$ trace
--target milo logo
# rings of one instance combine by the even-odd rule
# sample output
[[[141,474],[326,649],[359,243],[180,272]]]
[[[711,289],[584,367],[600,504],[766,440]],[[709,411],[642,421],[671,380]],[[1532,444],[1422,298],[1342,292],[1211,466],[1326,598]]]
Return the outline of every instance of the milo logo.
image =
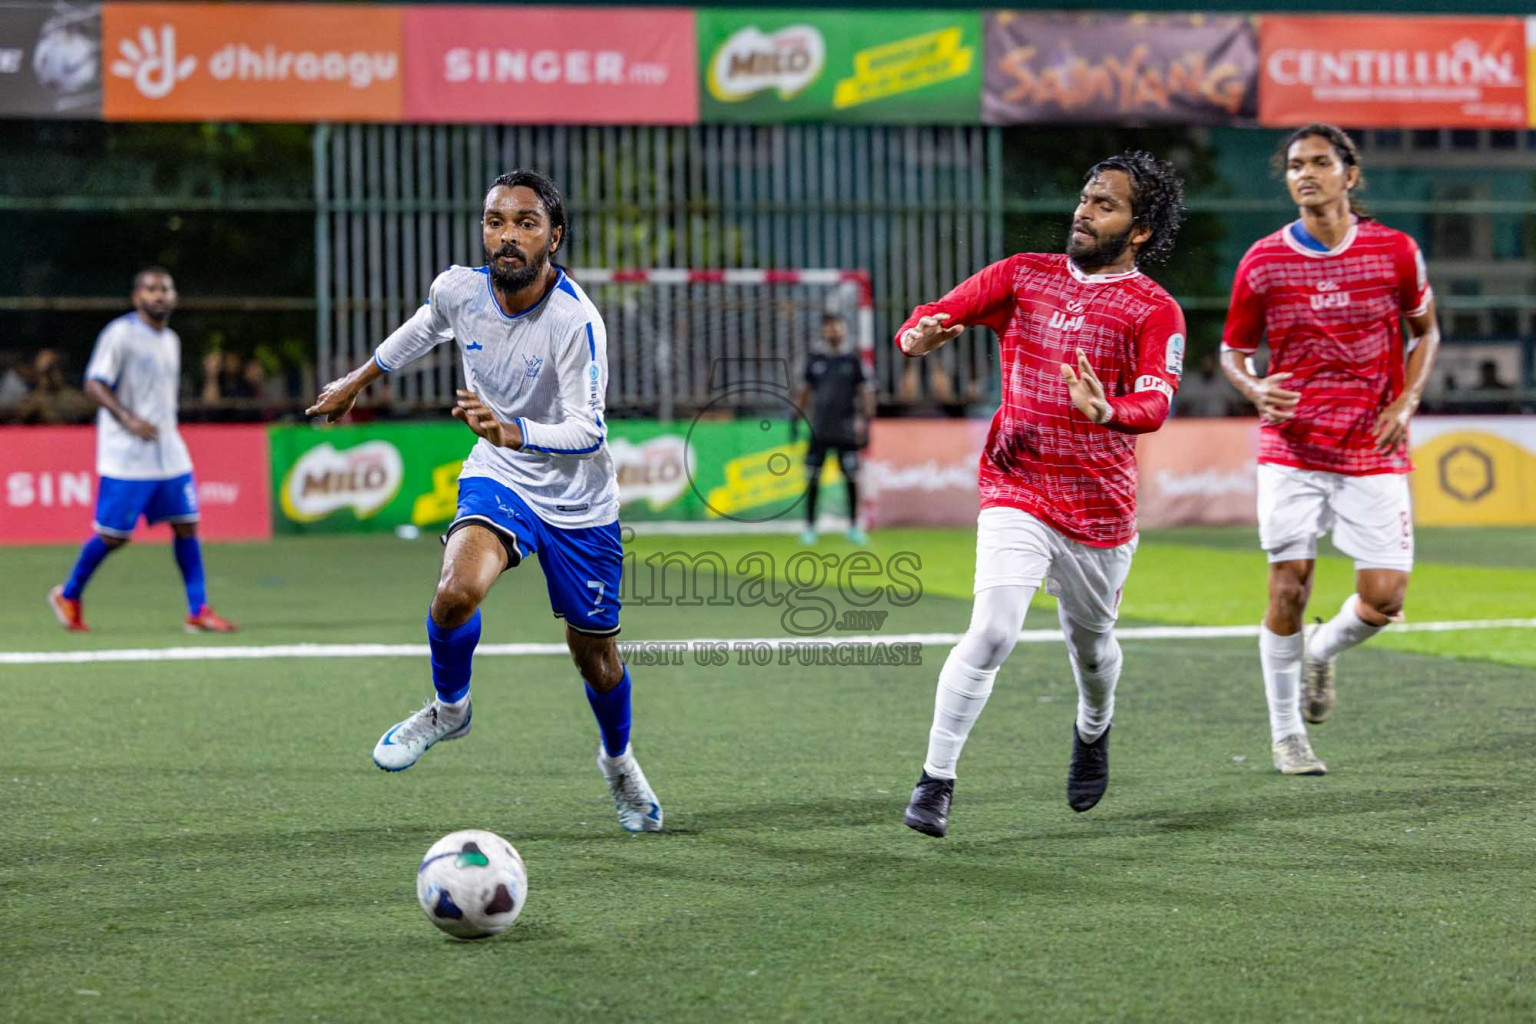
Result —
[[[371,517],[387,506],[400,490],[404,478],[402,457],[394,445],[382,440],[375,440],[344,450],[338,450],[329,443],[319,445],[302,455],[288,473],[281,487],[280,501],[284,514],[295,522],[313,522],[341,509],[351,507],[359,519]]]
[[[825,64],[826,44],[820,30],[809,24],[786,26],[770,35],[753,26],[742,28],[730,36],[715,52],[710,61],[707,74],[707,86],[712,97],[721,102],[738,102],[766,89],[777,89],[780,99],[791,100],[819,77]]]

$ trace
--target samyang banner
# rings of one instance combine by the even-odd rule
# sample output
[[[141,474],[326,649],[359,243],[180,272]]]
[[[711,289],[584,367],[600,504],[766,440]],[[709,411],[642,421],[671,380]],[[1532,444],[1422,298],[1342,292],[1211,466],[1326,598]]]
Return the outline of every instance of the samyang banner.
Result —
[[[0,117],[71,118],[100,119],[103,91],[100,74],[101,20],[99,4],[55,3],[47,5],[0,5]]]
[[[1260,121],[1267,126],[1291,127],[1317,120],[1360,127],[1455,128],[1523,127],[1527,119],[1527,63],[1524,20],[1518,18],[1345,16],[1289,17],[1265,16],[1261,26]]]
[[[1216,124],[1252,121],[1257,109],[1258,38],[1251,19],[1239,16],[1033,13],[998,11],[987,14],[985,83],[982,101],[982,119],[989,124],[1068,122]]]
[[[974,12],[906,10],[888,14],[811,9],[762,11],[723,9],[698,10],[699,70],[703,80],[701,111],[704,122],[771,123],[802,121],[886,123],[975,123],[978,113],[981,55],[980,16]]]

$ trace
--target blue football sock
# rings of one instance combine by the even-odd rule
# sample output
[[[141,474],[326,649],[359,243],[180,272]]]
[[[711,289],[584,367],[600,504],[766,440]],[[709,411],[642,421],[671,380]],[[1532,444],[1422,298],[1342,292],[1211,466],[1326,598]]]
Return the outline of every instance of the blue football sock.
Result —
[[[616,757],[624,752],[629,742],[631,723],[631,679],[626,664],[620,684],[606,693],[598,693],[588,684],[586,688],[586,695],[599,726],[605,751],[611,757]]]
[[[433,681],[439,700],[444,703],[456,703],[469,694],[473,654],[481,634],[481,616],[478,608],[470,619],[458,627],[449,628],[438,625],[429,614],[426,622],[430,649]]]
[[[173,541],[174,554],[183,578],[189,614],[196,615],[207,602],[206,586],[199,539],[195,535],[184,537],[176,536]]]
[[[70,576],[63,587],[63,597],[72,600],[79,600],[87,583],[100,564],[112,550],[99,535],[93,535],[83,546]]]

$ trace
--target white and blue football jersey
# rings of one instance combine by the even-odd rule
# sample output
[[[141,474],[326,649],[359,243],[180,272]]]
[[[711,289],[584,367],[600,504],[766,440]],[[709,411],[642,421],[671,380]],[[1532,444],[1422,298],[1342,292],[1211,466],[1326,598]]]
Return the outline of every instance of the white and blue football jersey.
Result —
[[[483,477],[498,481],[522,496],[545,521],[562,528],[598,526],[616,522],[620,505],[616,474],[606,443],[605,394],[608,381],[605,326],[598,310],[578,285],[557,267],[556,284],[538,304],[512,317],[503,312],[492,293],[489,269],[451,266],[432,282],[428,303],[377,348],[374,362],[387,372],[397,370],[452,337],[458,346],[467,385],[502,422],[517,423],[525,441],[520,449],[501,448],[479,438],[461,470],[460,479]]]
[[[101,381],[114,392],[119,402],[136,416],[154,425],[159,430],[155,440],[142,440],[131,433],[104,407],[97,412],[97,469],[99,476],[130,480],[166,480],[192,472],[189,452],[177,430],[178,396],[180,381],[180,338],[171,328],[153,328],[134,311],[112,320],[100,333],[86,370],[86,378]]]

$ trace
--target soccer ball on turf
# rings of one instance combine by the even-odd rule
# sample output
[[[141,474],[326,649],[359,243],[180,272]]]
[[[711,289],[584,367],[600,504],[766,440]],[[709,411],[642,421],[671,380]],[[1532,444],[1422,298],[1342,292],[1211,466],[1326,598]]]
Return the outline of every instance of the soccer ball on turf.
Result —
[[[519,852],[505,839],[490,831],[470,829],[453,832],[434,843],[422,860],[417,875],[417,899],[430,922],[456,938],[473,939],[495,935],[512,926],[523,909],[527,891],[527,872]]]

